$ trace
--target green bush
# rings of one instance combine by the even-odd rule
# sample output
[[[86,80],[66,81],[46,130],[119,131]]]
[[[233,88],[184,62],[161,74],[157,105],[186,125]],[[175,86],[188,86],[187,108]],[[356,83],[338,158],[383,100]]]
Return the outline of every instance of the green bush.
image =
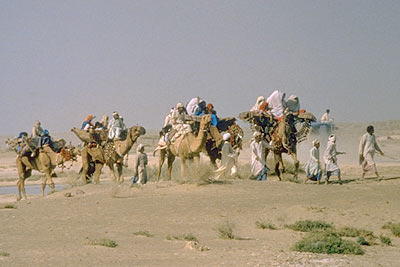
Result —
[[[308,232],[315,230],[320,230],[333,229],[332,225],[328,223],[321,221],[317,221],[305,220],[303,221],[298,221],[291,225],[286,225],[286,227],[290,229],[295,231]]]
[[[381,228],[386,229],[390,229],[395,236],[400,237],[400,223],[394,223],[390,222],[388,223],[387,223]]]
[[[371,244],[363,237],[361,235],[359,238],[358,236],[357,242],[358,244],[368,246]]]
[[[297,251],[304,252],[320,253],[331,254],[350,254],[361,255],[365,253],[363,249],[360,246],[360,245],[352,241],[347,240],[343,240],[337,233],[330,230],[317,230],[309,233],[301,240],[295,244],[293,249]]]
[[[383,235],[379,235],[381,236],[379,237],[382,244],[389,245],[393,244],[391,243],[391,239],[390,238]]]

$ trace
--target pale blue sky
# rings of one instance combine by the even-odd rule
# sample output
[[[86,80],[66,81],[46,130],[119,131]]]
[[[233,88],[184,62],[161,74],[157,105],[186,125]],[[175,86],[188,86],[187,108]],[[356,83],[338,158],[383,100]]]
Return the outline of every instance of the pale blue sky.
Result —
[[[400,119],[400,1],[339,0],[335,1],[221,1],[167,1],[111,1],[89,0],[43,1],[1,0],[0,5],[0,91],[0,134],[16,134],[22,130],[29,131],[36,119],[51,132],[63,132],[79,125],[88,113],[95,114],[98,118],[117,109],[129,125],[140,124],[147,128],[159,129],[170,108],[178,102],[185,102],[197,95],[214,104],[219,116],[235,116],[251,107],[259,95],[267,96],[276,89],[299,96],[302,107],[319,117],[327,107],[332,110],[332,116],[338,121],[371,121],[391,119]]]

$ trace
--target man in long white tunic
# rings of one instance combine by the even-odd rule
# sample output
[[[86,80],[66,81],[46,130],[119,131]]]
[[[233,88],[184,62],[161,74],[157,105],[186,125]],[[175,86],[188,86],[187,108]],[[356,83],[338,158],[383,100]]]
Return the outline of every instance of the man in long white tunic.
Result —
[[[319,152],[320,142],[316,139],[315,138],[312,142],[313,146],[310,151],[310,158],[308,162],[304,165],[304,169],[306,174],[305,184],[307,180],[317,181],[319,185],[322,174],[322,171],[320,165]]]
[[[362,178],[364,178],[366,172],[371,171],[373,171],[377,176],[379,179],[379,175],[377,171],[376,166],[374,159],[375,150],[376,151],[378,151],[381,155],[385,155],[384,154],[378,145],[376,141],[376,138],[374,134],[374,127],[370,125],[370,126],[367,127],[367,133],[365,133],[362,137],[360,141],[359,148],[359,153],[360,163],[362,167]]]
[[[222,177],[228,177],[231,173],[233,165],[234,167],[235,161],[236,156],[237,158],[237,154],[233,149],[231,144],[229,141],[231,136],[229,133],[225,133],[223,136],[224,143],[221,150],[221,163],[219,168],[215,171],[215,175],[214,179],[218,180]]]
[[[256,131],[253,135],[254,139],[251,143],[250,145],[251,159],[251,171],[252,175],[255,179],[259,181],[263,181],[267,179],[267,174],[268,170],[265,159],[265,150],[266,148],[270,148],[269,144],[262,140],[262,136],[261,132]]]
[[[337,176],[340,183],[341,185],[341,175],[339,167],[337,162],[337,158],[336,156],[340,154],[345,154],[345,152],[338,152],[336,149],[336,136],[333,134],[331,134],[328,139],[327,147],[324,153],[325,173],[326,178],[326,182],[324,183],[328,184],[329,179],[331,175],[333,175]]]
[[[268,103],[268,106],[271,110],[271,112],[274,117],[274,118],[279,119],[283,117],[286,106],[286,103],[284,99],[285,97],[285,93],[280,92],[277,90],[276,90],[267,98],[266,102]]]

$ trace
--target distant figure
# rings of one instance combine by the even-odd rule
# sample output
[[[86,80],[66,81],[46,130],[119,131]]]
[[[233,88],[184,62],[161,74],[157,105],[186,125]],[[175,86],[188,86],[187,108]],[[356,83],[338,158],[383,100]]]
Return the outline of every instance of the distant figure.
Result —
[[[90,114],[88,114],[82,124],[81,129],[84,130],[88,131],[90,127],[94,127],[93,122],[92,124],[92,120],[96,117]]]
[[[265,101],[265,97],[263,96],[259,96],[256,101],[255,105],[249,110],[252,111],[258,111],[260,106],[263,101]]]
[[[317,181],[319,185],[320,184],[320,180],[322,176],[322,171],[320,165],[319,152],[320,142],[316,139],[312,141],[313,146],[310,151],[310,157],[309,161],[305,164],[304,168],[306,175],[305,184],[308,180]]]
[[[279,120],[279,119],[283,118],[284,112],[286,107],[286,103],[284,99],[286,94],[278,91],[279,90],[276,90],[267,98],[266,102],[267,102],[272,114],[273,115],[275,119]]]
[[[341,185],[341,175],[339,167],[337,163],[337,158],[336,156],[341,154],[345,154],[345,152],[337,152],[336,147],[336,136],[333,134],[331,134],[328,139],[327,147],[324,153],[325,171],[326,180],[325,184],[328,184],[330,176],[334,175],[337,176],[340,183]]]
[[[194,115],[198,108],[198,105],[200,101],[200,97],[194,97],[196,98],[192,98],[189,102],[186,107],[186,112],[187,110],[188,115]]]
[[[384,154],[378,145],[376,141],[376,138],[374,134],[374,127],[370,125],[370,126],[367,127],[367,133],[365,133],[362,137],[360,141],[359,148],[359,154],[360,164],[362,168],[362,178],[364,178],[365,174],[369,171],[373,171],[379,179],[379,176],[374,159],[375,150],[376,151],[378,151],[381,155],[385,155]]]
[[[32,132],[31,137],[34,138],[38,138],[42,136],[43,134],[43,129],[42,129],[40,121],[35,121],[34,125],[32,129]]]
[[[108,126],[109,132],[108,138],[112,140],[115,139],[115,140],[119,140],[122,132],[127,130],[127,129],[123,121],[117,112],[113,112],[113,117],[110,121]]]
[[[146,184],[147,182],[147,169],[148,159],[146,153],[144,153],[144,146],[143,144],[139,144],[137,148],[137,153],[134,166],[134,177],[137,177],[137,183],[140,184]]]
[[[267,167],[265,160],[265,149],[270,147],[269,144],[262,140],[262,136],[261,132],[256,131],[253,135],[254,139],[251,143],[250,145],[251,159],[251,171],[252,175],[255,179],[259,181],[263,181],[267,179],[267,173],[269,169]]]
[[[224,143],[223,144],[221,152],[221,163],[219,168],[215,171],[216,175],[214,179],[218,180],[221,177],[226,177],[230,175],[231,173],[232,167],[233,167],[235,163],[235,159],[237,155],[237,154],[233,149],[230,140],[231,135],[229,133],[225,133],[223,136]]]
[[[330,110],[328,108],[325,113],[321,116],[321,120],[320,118],[321,123],[329,123],[333,122],[333,119],[329,117]]]

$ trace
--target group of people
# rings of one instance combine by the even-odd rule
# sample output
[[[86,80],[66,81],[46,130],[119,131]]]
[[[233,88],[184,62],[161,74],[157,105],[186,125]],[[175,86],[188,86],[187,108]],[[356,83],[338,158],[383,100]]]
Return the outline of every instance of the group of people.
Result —
[[[221,145],[222,138],[218,130],[218,124],[219,120],[217,116],[216,112],[212,103],[207,103],[199,97],[195,97],[188,102],[186,106],[180,102],[176,104],[174,108],[171,109],[169,113],[165,118],[162,132],[161,133],[160,145],[164,146],[173,141],[180,136],[188,133],[192,131],[192,124],[197,121],[199,121],[198,118],[204,115],[209,114],[211,115],[210,132],[215,141],[217,146]]]
[[[256,101],[255,105],[249,111],[256,111],[263,112],[267,114],[272,115],[274,119],[279,120],[283,118],[285,114],[291,112],[295,114],[300,111],[300,102],[298,96],[292,95],[285,101],[286,93],[275,90],[267,99],[263,96],[259,96]]]
[[[34,158],[37,154],[37,149],[43,149],[47,145],[54,151],[53,141],[48,130],[41,127],[41,122],[36,120],[32,128],[30,137],[27,132],[20,132],[17,138],[17,146],[16,150],[18,157],[28,156]]]
[[[123,121],[123,118],[116,111],[112,113],[112,117],[109,121],[109,117],[107,115],[103,115],[101,121],[98,121],[93,124],[93,120],[97,117],[90,114],[88,114],[82,124],[81,129],[84,130],[88,131],[92,129],[96,130],[94,131],[99,131],[108,130],[108,138],[111,140],[117,139],[116,140],[120,139],[123,133],[127,131],[127,127],[125,125]]]
[[[374,127],[371,125],[366,128],[367,132],[362,137],[359,144],[359,162],[362,168],[362,179],[368,171],[373,171],[378,178],[380,177],[375,164],[374,157],[376,151],[383,155],[385,155],[377,143],[374,133]],[[336,149],[336,136],[332,134],[328,137],[328,142],[323,156],[325,180],[325,184],[328,184],[330,176],[337,176],[340,184],[341,184],[341,174],[336,155],[345,154],[345,152],[338,152]],[[306,175],[306,181],[309,180],[317,181],[319,184],[322,177],[322,171],[319,154],[320,143],[316,138],[312,142],[313,146],[310,151],[310,158],[304,167]]]

